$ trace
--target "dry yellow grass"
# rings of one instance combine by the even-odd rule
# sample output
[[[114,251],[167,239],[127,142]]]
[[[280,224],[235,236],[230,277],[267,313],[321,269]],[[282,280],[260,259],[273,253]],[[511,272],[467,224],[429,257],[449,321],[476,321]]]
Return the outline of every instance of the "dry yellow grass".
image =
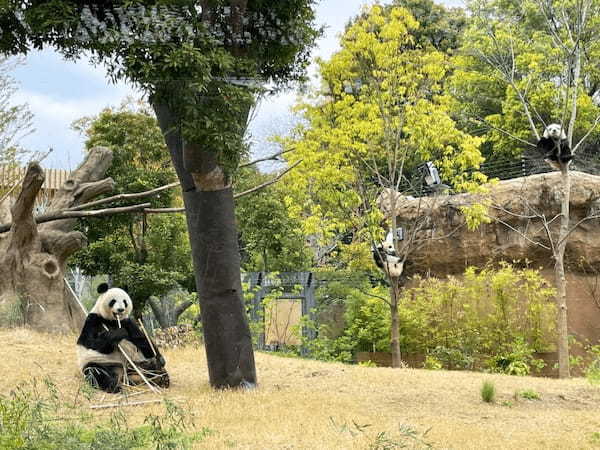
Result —
[[[215,392],[209,388],[203,349],[186,348],[164,352],[173,384],[167,395],[195,415],[196,427],[209,427],[214,432],[195,447],[211,449],[355,449],[370,448],[379,432],[386,432],[390,438],[399,439],[399,426],[405,423],[420,432],[432,428],[425,439],[436,448],[471,449],[535,449],[585,449],[600,445],[593,433],[600,433],[600,389],[592,387],[583,379],[559,380],[474,373],[404,369],[370,368],[279,357],[260,353],[256,354],[260,388],[249,392]],[[57,382],[63,395],[75,395],[80,382],[76,367],[74,336],[59,337],[43,335],[26,330],[0,330],[3,347],[0,393],[6,394],[18,383],[45,373]],[[162,413],[162,404],[127,408],[127,413],[136,423],[148,415]],[[484,380],[494,381],[497,392],[497,404],[486,404],[481,401],[480,388]],[[514,400],[514,392],[531,388],[541,396],[541,400]],[[110,416],[110,410],[94,411],[99,420]],[[359,432],[354,424],[370,426]],[[502,406],[505,401],[511,401],[513,406]]]

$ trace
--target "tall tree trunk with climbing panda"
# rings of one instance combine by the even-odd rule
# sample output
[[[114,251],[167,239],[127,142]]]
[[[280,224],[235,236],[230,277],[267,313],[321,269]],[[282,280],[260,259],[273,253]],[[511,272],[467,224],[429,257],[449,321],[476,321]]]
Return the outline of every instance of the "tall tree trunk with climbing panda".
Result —
[[[28,165],[18,197],[11,206],[7,198],[0,207],[0,223],[12,222],[9,232],[0,234],[0,311],[0,326],[23,324],[40,331],[66,333],[80,328],[86,318],[64,283],[64,277],[67,258],[87,244],[85,237],[80,231],[73,231],[76,224],[76,219],[64,219],[37,225],[34,219],[35,200],[44,182],[44,171],[38,163],[34,162]],[[86,202],[113,189],[114,184],[111,178],[103,178],[112,161],[112,153],[108,148],[97,147],[90,150],[82,164],[73,172],[48,205],[48,211],[62,211]]]

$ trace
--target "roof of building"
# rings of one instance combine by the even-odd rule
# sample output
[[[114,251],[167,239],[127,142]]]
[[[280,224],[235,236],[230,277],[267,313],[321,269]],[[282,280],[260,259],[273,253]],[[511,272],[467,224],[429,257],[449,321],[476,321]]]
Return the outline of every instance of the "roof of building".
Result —
[[[42,190],[58,190],[68,178],[71,172],[63,169],[44,169],[45,180],[42,186]],[[0,165],[0,189],[5,188],[10,188],[25,175],[26,168],[22,167],[16,167],[12,166]]]

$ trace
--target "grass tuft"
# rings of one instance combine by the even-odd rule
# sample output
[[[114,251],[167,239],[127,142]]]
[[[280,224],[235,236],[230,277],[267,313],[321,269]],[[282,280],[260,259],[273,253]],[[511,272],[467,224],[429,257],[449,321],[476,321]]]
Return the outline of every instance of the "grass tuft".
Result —
[[[481,397],[483,401],[483,402],[490,403],[494,403],[495,401],[496,391],[494,383],[489,381],[485,381],[482,385],[481,390]]]
[[[518,395],[522,398],[530,400],[541,400],[541,397],[539,393],[532,389],[527,389],[519,392]]]

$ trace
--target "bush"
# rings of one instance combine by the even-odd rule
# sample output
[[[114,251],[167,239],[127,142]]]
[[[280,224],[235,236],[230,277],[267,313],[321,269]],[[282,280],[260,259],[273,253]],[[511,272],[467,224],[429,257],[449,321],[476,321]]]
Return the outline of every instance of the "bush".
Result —
[[[530,400],[541,400],[541,398],[539,394],[535,391],[531,389],[527,389],[529,390],[524,390],[519,392],[518,395],[522,398]]]
[[[589,366],[587,368],[585,372],[586,377],[590,383],[596,385],[600,385],[600,345],[590,346],[589,353],[592,355],[593,359]]]
[[[494,382],[486,381],[482,384],[481,391],[481,397],[484,402],[489,403],[494,403],[495,401],[495,397],[496,393],[495,386],[493,383]]]
[[[493,357],[487,361],[488,369],[492,372],[509,374],[510,375],[524,376],[529,375],[532,367],[540,371],[545,365],[545,361],[533,358],[534,349],[524,342],[523,338],[519,337],[512,343],[512,348],[507,351]]]
[[[532,352],[552,351],[555,339],[555,305],[552,299],[554,292],[538,272],[530,269],[517,269],[503,263],[497,271],[489,267],[479,271],[474,268],[466,269],[463,281],[450,277],[444,280],[433,278],[417,280],[417,286],[404,291],[400,304],[401,343],[402,351],[408,353],[422,353],[434,355],[447,368],[471,369],[476,362],[487,362],[488,368],[506,373],[523,374],[528,373],[532,367],[540,368],[541,362],[531,358]]]

